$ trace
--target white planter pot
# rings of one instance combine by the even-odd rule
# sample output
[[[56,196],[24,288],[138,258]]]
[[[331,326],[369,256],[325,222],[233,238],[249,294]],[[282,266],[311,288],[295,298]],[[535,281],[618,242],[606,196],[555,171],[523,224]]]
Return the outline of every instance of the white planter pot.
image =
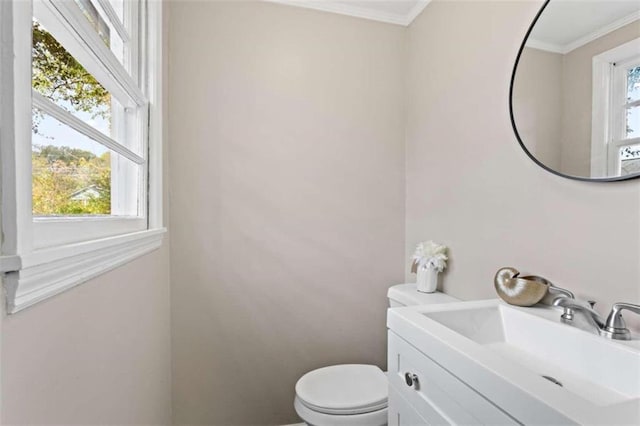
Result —
[[[438,275],[439,273],[436,269],[418,268],[417,273],[417,290],[421,292],[428,293],[432,293],[436,291],[438,282]]]

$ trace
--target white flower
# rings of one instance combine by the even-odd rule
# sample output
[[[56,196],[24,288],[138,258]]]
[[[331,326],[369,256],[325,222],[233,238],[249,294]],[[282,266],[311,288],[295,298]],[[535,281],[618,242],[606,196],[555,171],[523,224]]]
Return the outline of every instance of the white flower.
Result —
[[[446,268],[446,260],[448,260],[447,251],[448,250],[446,246],[438,244],[432,241],[427,241],[418,244],[412,259],[415,264],[420,268],[435,269],[441,272]]]

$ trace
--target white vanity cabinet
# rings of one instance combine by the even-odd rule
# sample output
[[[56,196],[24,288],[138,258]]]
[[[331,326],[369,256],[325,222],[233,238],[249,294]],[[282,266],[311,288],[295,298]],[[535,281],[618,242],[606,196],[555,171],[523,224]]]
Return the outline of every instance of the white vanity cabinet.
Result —
[[[389,426],[412,425],[444,425],[449,424],[472,425],[482,424],[491,425],[515,425],[520,424],[496,406],[411,344],[390,330],[388,336],[389,420]],[[407,382],[407,373],[410,378]]]
[[[504,425],[515,424],[538,425],[640,425],[640,340],[614,341],[563,323],[560,318],[561,311],[545,306],[527,308],[512,306],[496,299],[394,308],[388,310],[388,381],[390,386],[389,421],[390,425]]]

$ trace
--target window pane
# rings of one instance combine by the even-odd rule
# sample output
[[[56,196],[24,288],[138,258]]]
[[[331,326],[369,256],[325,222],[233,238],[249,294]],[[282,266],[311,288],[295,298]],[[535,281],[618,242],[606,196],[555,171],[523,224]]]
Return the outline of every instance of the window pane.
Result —
[[[71,128],[42,112],[34,110],[34,117],[39,117],[37,132],[34,125],[32,136],[32,168],[33,216],[72,216],[137,214],[139,167]],[[125,196],[134,200],[135,207],[125,212],[123,207],[113,208],[112,203],[115,190],[124,198],[124,187],[130,192]],[[112,171],[126,168],[134,171],[135,176],[130,172],[117,177],[112,175]],[[114,182],[118,182],[119,188],[114,188]],[[128,183],[121,181],[128,178]]]
[[[633,107],[627,108],[626,121],[626,139],[635,138],[640,137],[640,106]]]
[[[633,145],[620,148],[621,175],[625,176],[628,175],[640,173],[640,145]]]
[[[627,102],[632,102],[640,99],[640,66],[632,68],[627,71]]]
[[[95,3],[90,0],[75,0],[75,2],[81,10],[93,28],[107,47],[109,47],[119,61],[124,65],[125,49],[124,43],[111,23],[102,13]]]
[[[107,136],[135,151],[140,153],[139,141],[126,137],[127,132],[136,120],[135,111],[123,107],[43,26],[34,19],[33,24],[32,69],[32,87],[43,96]],[[34,129],[37,130],[41,117],[34,115]]]

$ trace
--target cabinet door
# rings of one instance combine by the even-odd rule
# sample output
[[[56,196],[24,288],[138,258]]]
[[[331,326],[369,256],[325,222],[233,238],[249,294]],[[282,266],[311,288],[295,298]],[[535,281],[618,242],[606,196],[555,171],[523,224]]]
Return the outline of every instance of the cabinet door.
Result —
[[[408,402],[422,417],[435,424],[476,425],[515,425],[519,423],[485,398],[409,343],[394,333],[389,331],[388,376],[390,384],[397,389]],[[408,386],[404,379],[407,373],[418,378],[415,384]]]
[[[410,426],[435,425],[435,423],[429,423],[422,417],[418,413],[400,394],[392,385],[389,389],[388,422],[389,426]],[[439,424],[446,424],[442,418],[443,422]]]

